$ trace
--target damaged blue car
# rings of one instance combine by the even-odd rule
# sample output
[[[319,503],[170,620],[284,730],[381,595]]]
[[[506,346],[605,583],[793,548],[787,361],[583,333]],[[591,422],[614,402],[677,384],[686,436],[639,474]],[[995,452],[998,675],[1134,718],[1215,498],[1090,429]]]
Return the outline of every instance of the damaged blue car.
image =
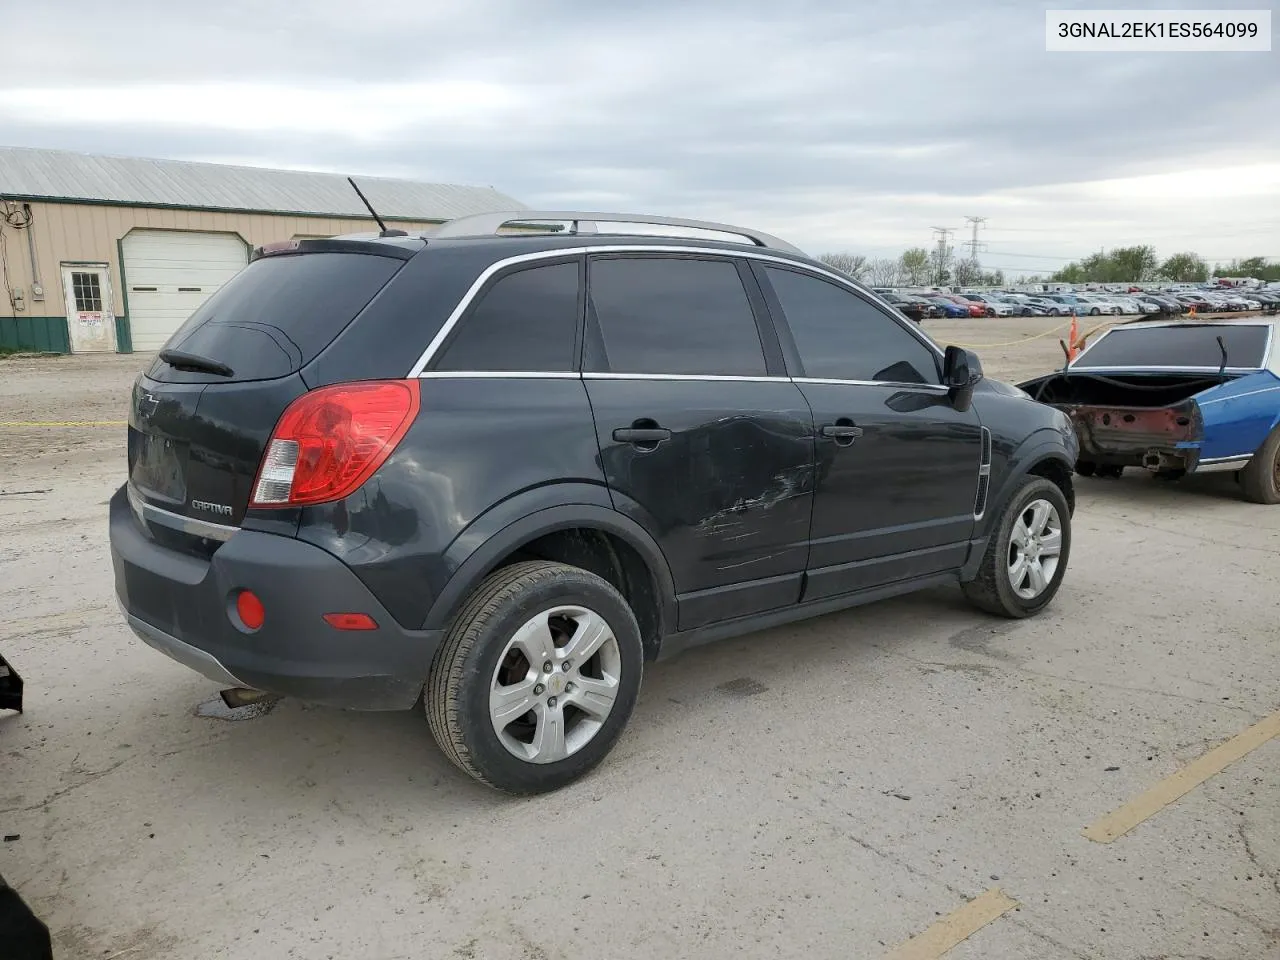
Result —
[[[1280,321],[1256,318],[1250,320],[1205,322],[1141,321],[1112,327],[1058,371],[1018,384],[1035,399],[1063,410],[1070,417],[1081,446],[1075,469],[1083,476],[1118,477],[1129,467],[1142,468],[1167,481],[1210,471],[1233,471],[1247,500],[1269,505],[1280,501]]]

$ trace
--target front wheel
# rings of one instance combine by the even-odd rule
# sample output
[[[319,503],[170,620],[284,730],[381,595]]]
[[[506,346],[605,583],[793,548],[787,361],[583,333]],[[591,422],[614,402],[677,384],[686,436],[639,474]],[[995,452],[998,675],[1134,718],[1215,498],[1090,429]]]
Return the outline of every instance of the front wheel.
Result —
[[[429,673],[425,691],[426,712],[434,738],[451,761],[475,779],[511,794],[535,794],[557,789],[585,775],[608,755],[630,716],[638,694],[643,663],[643,647],[636,619],[622,595],[608,582],[584,569],[543,561],[513,563],[490,574],[469,597],[452,624]]]
[[[1026,476],[993,529],[976,578],[962,585],[966,598],[981,610],[997,615],[1012,618],[1023,618],[1036,614],[1049,604],[1058,591],[1067,567],[1071,540],[1070,509],[1062,490],[1051,481],[1037,476]]]
[[[1101,312],[1099,308],[1095,307],[1089,310],[1090,316],[1098,316]]]

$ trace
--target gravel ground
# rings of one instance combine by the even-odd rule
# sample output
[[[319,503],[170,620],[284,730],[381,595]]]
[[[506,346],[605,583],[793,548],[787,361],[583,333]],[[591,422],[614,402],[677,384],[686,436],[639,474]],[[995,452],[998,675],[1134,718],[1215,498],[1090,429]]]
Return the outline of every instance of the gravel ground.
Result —
[[[1167,486],[1134,474],[1119,481],[1081,480],[1071,567],[1056,604],[1032,621],[998,622],[971,611],[953,590],[934,591],[710,646],[649,668],[634,719],[616,750],[591,778],[550,796],[514,801],[476,786],[443,760],[419,715],[346,714],[285,701],[250,721],[196,715],[217,688],[134,640],[114,606],[104,504],[124,475],[123,429],[112,425],[19,427],[14,422],[122,421],[129,384],[145,357],[0,359],[0,600],[11,613],[0,626],[0,647],[27,678],[28,713],[0,717],[0,834],[0,869],[53,928],[58,960],[523,958],[877,957],[995,886],[1020,905],[952,949],[947,958],[1210,958],[1280,958],[1280,739],[1267,742],[1109,845],[1086,840],[1081,830],[1280,707],[1277,608],[1280,510],[1242,502],[1231,479],[1220,475]],[[1018,380],[1062,362],[1056,333],[1018,344],[1059,324],[1030,320],[925,322],[939,340],[978,345],[989,375]]]

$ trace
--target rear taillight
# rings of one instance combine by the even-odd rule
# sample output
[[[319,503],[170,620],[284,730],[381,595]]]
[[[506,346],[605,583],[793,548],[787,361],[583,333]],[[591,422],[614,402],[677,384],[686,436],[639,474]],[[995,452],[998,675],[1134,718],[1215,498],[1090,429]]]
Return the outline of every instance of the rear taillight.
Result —
[[[318,389],[301,396],[287,408],[277,424],[266,449],[254,487],[251,503],[253,507],[298,506],[342,499],[357,489],[385,462],[414,421],[420,407],[418,380],[348,382]]]

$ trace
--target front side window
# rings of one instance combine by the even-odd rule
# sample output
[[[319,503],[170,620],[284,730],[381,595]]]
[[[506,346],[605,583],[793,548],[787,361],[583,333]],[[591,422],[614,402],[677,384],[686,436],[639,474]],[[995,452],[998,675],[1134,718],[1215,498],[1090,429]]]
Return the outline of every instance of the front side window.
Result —
[[[812,378],[923,384],[938,384],[939,378],[934,352],[874,305],[845,288],[823,279],[784,268],[765,267],[765,272],[780,302],[807,377]]]
[[[718,376],[763,376],[768,371],[754,314],[735,263],[725,260],[638,257],[597,259],[589,267],[589,296],[594,329],[588,335],[598,337],[598,343],[588,342],[586,369],[619,373]]]
[[[460,322],[457,332],[449,341],[440,360],[433,369],[442,371],[481,371],[565,372],[574,370],[574,350],[578,316],[579,266],[575,261],[523,269],[500,278],[481,295],[475,307]]]

